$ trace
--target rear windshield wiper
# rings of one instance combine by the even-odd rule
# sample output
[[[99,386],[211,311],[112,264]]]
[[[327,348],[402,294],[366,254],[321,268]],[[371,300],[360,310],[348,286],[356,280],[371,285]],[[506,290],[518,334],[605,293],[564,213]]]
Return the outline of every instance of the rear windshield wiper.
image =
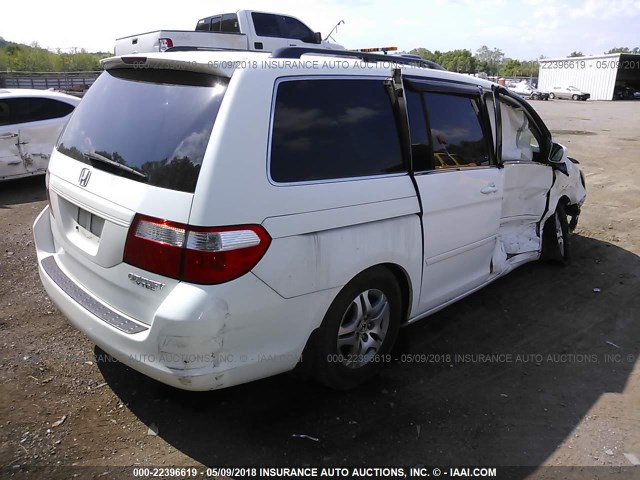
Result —
[[[88,159],[92,161],[96,161],[104,163],[122,171],[126,172],[131,175],[139,177],[138,180],[147,181],[148,179],[147,175],[137,171],[125,165],[119,163],[95,152],[84,152],[83,155]]]

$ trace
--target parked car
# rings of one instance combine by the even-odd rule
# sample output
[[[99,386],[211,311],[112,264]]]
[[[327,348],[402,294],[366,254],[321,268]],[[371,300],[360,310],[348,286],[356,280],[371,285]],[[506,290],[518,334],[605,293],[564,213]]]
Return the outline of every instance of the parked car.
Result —
[[[507,85],[508,89],[526,99],[539,100],[548,100],[550,95],[546,92],[543,92],[534,88],[526,82],[519,82],[517,83],[512,83]]]
[[[106,59],[103,72],[66,125],[50,162],[47,183],[49,202],[33,226],[40,278],[49,296],[71,323],[116,359],[161,382],[188,390],[215,390],[295,369],[331,387],[345,390],[368,380],[392,359],[391,350],[400,327],[421,319],[466,296],[525,263],[543,258],[564,264],[570,254],[570,235],[586,196],[583,174],[528,103],[497,84],[465,75],[413,66],[414,60],[384,56],[295,47],[268,54],[253,52],[172,52]],[[253,61],[262,68],[237,67]]]
[[[634,88],[627,86],[616,86],[614,93],[614,100],[636,100],[640,99],[640,91],[638,91]]]
[[[342,46],[322,39],[321,34],[312,30],[295,17],[273,13],[247,10],[239,10],[232,13],[217,14],[198,20],[194,31],[171,30],[165,29],[118,38],[114,48],[114,54],[119,56],[133,53],[156,52],[193,47],[221,49],[246,50],[271,52],[278,48],[290,46],[309,46],[345,50]]]
[[[80,99],[73,96],[46,90],[18,89],[0,89],[0,181],[45,173],[51,153],[61,130]]]
[[[549,97],[552,99],[558,98],[559,99],[565,99],[580,100],[585,101],[590,98],[590,94],[582,91],[576,87],[572,86],[567,86],[565,87],[553,87],[549,93]]]

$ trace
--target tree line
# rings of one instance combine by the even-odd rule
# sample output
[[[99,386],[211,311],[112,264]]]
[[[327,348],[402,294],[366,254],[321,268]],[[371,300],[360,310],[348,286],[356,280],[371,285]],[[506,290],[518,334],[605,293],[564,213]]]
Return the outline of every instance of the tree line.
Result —
[[[433,51],[423,48],[412,49],[409,53],[418,55],[424,59],[434,61],[450,71],[465,73],[476,73],[483,72],[490,76],[515,77],[530,77],[538,75],[539,67],[539,59],[545,59],[544,55],[534,60],[521,60],[506,58],[502,50],[495,48],[491,49],[484,45],[473,54],[469,49],[464,49],[442,52],[438,50]],[[607,54],[618,53],[629,53],[636,54],[640,53],[640,47],[631,48],[625,47],[615,47],[603,53]],[[585,56],[581,51],[573,51],[568,56],[572,57]]]
[[[35,42],[30,45],[25,45],[7,41],[0,37],[0,71],[13,71],[18,72],[22,71],[43,72],[87,71],[100,70],[99,60],[113,55],[105,52],[89,53],[84,49],[74,49],[70,52],[63,52],[58,49],[55,53],[41,47]]]

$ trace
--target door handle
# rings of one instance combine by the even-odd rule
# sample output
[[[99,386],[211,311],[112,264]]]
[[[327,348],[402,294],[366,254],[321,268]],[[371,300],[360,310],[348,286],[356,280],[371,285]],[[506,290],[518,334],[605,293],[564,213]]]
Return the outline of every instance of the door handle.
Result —
[[[8,133],[0,135],[0,139],[8,139],[13,138],[18,136],[18,134],[14,133]]]
[[[492,183],[482,188],[480,191],[483,194],[489,194],[497,192],[498,190],[494,183]]]

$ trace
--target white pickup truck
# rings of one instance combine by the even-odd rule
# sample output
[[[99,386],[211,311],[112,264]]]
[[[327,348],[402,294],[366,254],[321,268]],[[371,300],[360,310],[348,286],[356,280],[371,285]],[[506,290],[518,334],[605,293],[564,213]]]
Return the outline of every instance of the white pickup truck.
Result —
[[[117,39],[114,51],[115,56],[138,53],[161,52],[178,47],[198,47],[231,50],[247,50],[271,52],[281,47],[294,46],[316,46],[328,49],[345,49],[340,45],[322,40],[320,32],[314,32],[298,19],[286,15],[246,10],[240,10],[235,13],[218,14],[201,19],[197,22],[195,31],[161,30],[133,35]]]

